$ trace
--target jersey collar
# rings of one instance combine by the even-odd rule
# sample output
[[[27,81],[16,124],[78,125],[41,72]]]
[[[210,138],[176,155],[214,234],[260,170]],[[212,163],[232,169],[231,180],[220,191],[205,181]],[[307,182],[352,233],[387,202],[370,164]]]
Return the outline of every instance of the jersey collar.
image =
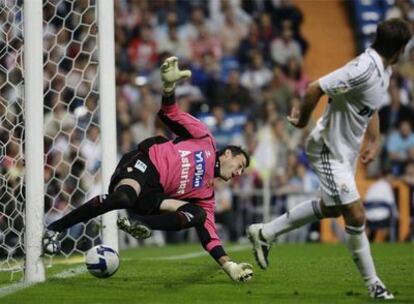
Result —
[[[381,75],[382,77],[386,70],[382,59],[380,55],[372,48],[367,48],[366,53],[367,51],[368,56],[372,59],[377,67],[377,68]]]
[[[216,158],[214,170],[214,177],[220,177],[220,165],[218,153],[216,153]]]

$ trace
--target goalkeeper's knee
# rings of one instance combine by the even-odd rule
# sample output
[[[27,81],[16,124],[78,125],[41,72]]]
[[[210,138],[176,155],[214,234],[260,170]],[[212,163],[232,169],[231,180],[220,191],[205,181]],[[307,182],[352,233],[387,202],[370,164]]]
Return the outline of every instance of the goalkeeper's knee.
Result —
[[[207,215],[205,211],[202,207],[192,204],[189,203],[182,206],[177,209],[177,212],[180,218],[181,229],[182,228],[188,228],[203,225],[206,219]]]

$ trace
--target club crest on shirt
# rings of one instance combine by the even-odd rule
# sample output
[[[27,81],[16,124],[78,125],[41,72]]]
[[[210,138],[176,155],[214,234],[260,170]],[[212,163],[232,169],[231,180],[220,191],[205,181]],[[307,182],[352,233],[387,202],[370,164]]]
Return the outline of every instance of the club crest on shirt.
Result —
[[[202,187],[203,183],[203,180],[205,172],[205,163],[204,152],[202,151],[197,151],[195,152],[194,153],[194,157],[195,169],[193,181],[193,186],[194,188],[198,188]]]
[[[349,194],[350,192],[350,191],[346,184],[342,184],[341,187],[341,194]]]
[[[330,92],[336,95],[343,94],[349,91],[349,86],[343,81],[338,81],[333,87],[329,89]]]

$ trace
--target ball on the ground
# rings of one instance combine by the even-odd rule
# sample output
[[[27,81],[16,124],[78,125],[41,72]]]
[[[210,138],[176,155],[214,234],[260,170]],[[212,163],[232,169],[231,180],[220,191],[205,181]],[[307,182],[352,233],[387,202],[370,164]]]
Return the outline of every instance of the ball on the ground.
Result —
[[[111,276],[118,270],[119,266],[119,256],[117,252],[112,248],[108,246],[104,245],[99,245],[92,248],[88,251],[86,255],[85,262],[87,268],[90,273],[96,277],[101,278],[107,278]]]

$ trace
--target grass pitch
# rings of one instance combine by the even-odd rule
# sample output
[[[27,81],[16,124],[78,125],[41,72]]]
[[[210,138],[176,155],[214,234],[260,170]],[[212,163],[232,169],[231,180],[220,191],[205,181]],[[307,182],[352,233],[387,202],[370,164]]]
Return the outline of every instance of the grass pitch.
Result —
[[[239,303],[379,303],[368,298],[367,293],[345,246],[339,245],[306,244],[300,245],[274,245],[270,255],[270,268],[263,272],[255,263],[249,246],[242,247],[229,244],[226,247],[230,256],[236,261],[250,262],[256,267],[253,280],[245,284],[239,284],[231,281],[209,256],[203,254],[199,245],[170,246],[159,248],[138,248],[121,252],[121,265],[119,271],[110,279],[97,279],[86,272],[83,263],[69,265],[59,264],[47,269],[48,277],[47,282],[22,289],[3,297],[1,291],[10,286],[9,275],[0,272],[0,303],[60,304],[71,303],[83,304],[106,303]],[[395,303],[414,303],[414,244],[383,244],[371,246],[379,275],[396,297]]]

